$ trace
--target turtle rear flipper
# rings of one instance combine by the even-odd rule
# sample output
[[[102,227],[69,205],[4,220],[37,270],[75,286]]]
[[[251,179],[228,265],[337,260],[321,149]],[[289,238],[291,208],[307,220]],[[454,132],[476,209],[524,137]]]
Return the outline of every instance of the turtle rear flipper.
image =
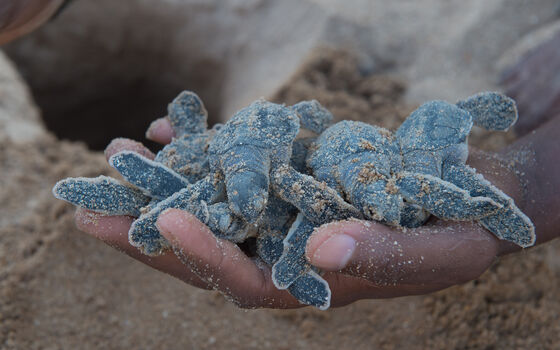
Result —
[[[396,185],[399,189],[399,191],[407,201],[417,204],[421,206],[432,214],[442,219],[464,221],[478,219],[496,213],[502,206],[490,198],[480,196],[472,197],[469,192],[459,187],[452,183],[430,175],[403,172],[401,177],[396,180]]]
[[[501,209],[494,213],[479,219],[480,223],[500,239],[510,241],[522,247],[532,246],[536,239],[534,226],[530,219],[516,206],[512,198],[500,190],[478,173],[472,168],[466,165],[447,165],[443,171],[443,178],[447,181],[451,182],[467,191],[473,196],[483,196],[489,198],[502,205]]]

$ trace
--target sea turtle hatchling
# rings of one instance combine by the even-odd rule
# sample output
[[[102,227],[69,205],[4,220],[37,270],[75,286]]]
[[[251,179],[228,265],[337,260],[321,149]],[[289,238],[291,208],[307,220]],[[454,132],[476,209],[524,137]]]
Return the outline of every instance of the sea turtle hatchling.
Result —
[[[222,182],[210,176],[207,153],[208,146],[220,125],[207,130],[207,112],[198,96],[192,92],[184,91],[176,97],[168,107],[168,117],[175,135],[171,143],[164,147],[153,160],[132,151],[123,151],[113,155],[108,162],[121,174],[128,184],[106,176],[94,178],[68,178],[60,181],[53,187],[53,193],[57,198],[65,200],[77,206],[107,215],[127,215],[138,217],[157,206],[181,190],[191,194],[189,203],[192,208],[199,208],[199,203],[219,201],[223,199],[223,189],[218,188]],[[131,244],[140,248],[146,255],[157,255],[169,246],[156,230],[144,230],[141,235],[129,234]],[[197,210],[196,214],[202,221],[209,222],[208,211]]]
[[[307,213],[314,223],[322,223],[361,215],[358,210],[346,202],[333,190],[316,181],[311,176],[306,175],[305,156],[308,151],[309,139],[296,139],[301,126],[318,134],[328,127],[332,121],[332,115],[315,101],[304,101],[290,107],[260,100],[241,110],[220,129],[209,149],[210,167],[224,176],[228,202],[233,213],[250,225],[256,225],[257,253],[268,265],[273,265],[282,254],[284,238],[288,236],[294,227],[299,227],[302,218],[301,214],[294,219],[298,209]],[[330,290],[326,281],[322,279],[317,271],[306,268],[286,289],[303,303],[325,309],[330,306]],[[299,192],[292,184],[303,179],[315,200],[324,204],[320,207],[315,205],[311,208],[301,207],[302,201],[298,198]],[[307,223],[307,217],[302,220]]]
[[[413,228],[424,224],[430,214],[445,220],[476,220],[500,239],[510,241],[522,247],[532,246],[535,241],[534,227],[530,219],[517,208],[512,199],[493,185],[465,163],[468,155],[467,138],[473,124],[492,130],[507,130],[517,120],[517,111],[513,100],[499,93],[485,92],[470,97],[454,105],[443,101],[426,102],[411,114],[394,134],[385,129],[359,122],[343,121],[332,126],[320,135],[308,159],[308,164],[315,178],[334,188],[368,219],[379,221],[389,225]],[[273,279],[279,288],[286,288],[300,275],[311,268],[304,257],[306,243],[314,227],[303,225],[301,230],[292,230],[285,241],[283,254],[273,267]],[[299,206],[310,207],[315,203],[311,200]]]
[[[470,97],[454,105],[443,101],[433,101],[423,104],[408,117],[394,134],[384,129],[362,123],[345,121],[333,126],[322,134],[317,141],[316,151],[308,157],[308,163],[317,179],[325,182],[337,189],[368,218],[396,226],[415,227],[422,225],[430,214],[449,220],[477,220],[500,239],[510,241],[522,247],[534,245],[535,236],[533,223],[515,205],[512,199],[497,188],[466,164],[468,153],[467,137],[473,124],[491,130],[505,131],[517,121],[517,111],[513,100],[497,92],[485,92]]]
[[[109,215],[129,215],[137,217],[129,230],[129,241],[147,255],[157,255],[171,247],[156,228],[157,216],[167,208],[176,208],[189,211],[209,227],[216,236],[240,243],[250,236],[258,236],[257,253],[267,264],[272,264],[278,259],[284,237],[297,209],[269,192],[269,173],[278,168],[304,171],[307,149],[313,138],[295,139],[301,126],[318,134],[332,123],[332,115],[315,101],[304,101],[289,107],[260,100],[241,110],[225,125],[218,125],[207,131],[206,111],[199,98],[191,92],[182,92],[169,106],[169,119],[176,136],[153,160],[132,151],[122,151],[112,156],[108,161],[129,184],[104,176],[96,178],[68,178],[57,183],[53,190],[55,196],[87,209]],[[287,289],[301,302],[323,308],[331,297],[328,285],[316,272],[310,271]]]

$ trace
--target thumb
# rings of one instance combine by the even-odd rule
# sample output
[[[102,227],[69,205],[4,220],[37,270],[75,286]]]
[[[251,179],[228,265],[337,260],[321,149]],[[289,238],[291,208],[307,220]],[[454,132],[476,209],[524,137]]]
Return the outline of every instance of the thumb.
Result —
[[[386,285],[409,285],[428,284],[437,289],[453,284],[462,283],[477,277],[491,264],[498,251],[498,241],[488,232],[476,224],[437,221],[433,224],[414,229],[403,231],[373,222],[354,220],[329,223],[316,229],[308,241],[306,249],[306,257],[311,264],[326,271],[339,271],[354,276],[365,278],[377,284]]]

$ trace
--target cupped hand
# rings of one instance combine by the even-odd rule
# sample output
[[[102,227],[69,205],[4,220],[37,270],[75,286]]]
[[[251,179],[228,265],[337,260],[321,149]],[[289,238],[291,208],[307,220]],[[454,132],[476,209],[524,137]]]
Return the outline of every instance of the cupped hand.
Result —
[[[416,229],[402,230],[367,221],[353,220],[331,223],[318,228],[308,242],[306,254],[309,262],[327,272],[324,276],[332,291],[331,306],[342,306],[360,299],[373,298],[386,298],[427,293],[472,280],[484,272],[499,254],[510,248],[508,244],[500,242],[489,232],[476,223],[450,222],[434,219],[426,225]],[[243,307],[267,307],[282,308],[302,306],[289,294],[274,287],[271,278],[270,268],[256,259],[249,258],[233,243],[218,239],[192,215],[186,212],[172,209],[163,213],[158,220],[159,231],[173,244],[176,253],[186,265],[203,280]],[[471,163],[486,172],[487,178],[519,200],[518,182],[515,176],[493,156],[475,152]]]
[[[238,246],[228,241],[216,239],[209,229],[194,216],[187,212],[178,210],[167,210],[159,216],[157,224],[160,231],[173,245],[174,249],[156,257],[151,257],[143,254],[128,242],[128,232],[132,223],[135,218],[128,216],[109,216],[78,208],[75,217],[76,225],[81,230],[88,233],[120,251],[149,266],[166,273],[196,287],[218,290],[242,307],[292,307],[300,305],[288,292],[275,289],[270,278],[270,270],[264,263],[246,256]],[[140,143],[129,139],[114,139],[105,150],[106,159],[117,153],[126,150],[136,152],[152,160],[156,156]],[[146,135],[149,139],[163,144],[169,143],[174,135],[168,119],[162,118],[153,122]]]
[[[332,306],[340,306],[365,298],[384,298],[427,293],[471,280],[479,276],[507,246],[500,242],[490,233],[475,223],[447,222],[434,219],[426,225],[416,229],[402,230],[367,221],[350,220],[324,225],[316,230],[307,244],[307,258],[314,265],[326,272],[324,276],[332,290]],[[287,292],[276,289],[272,283],[270,268],[259,259],[249,257],[234,243],[216,238],[209,229],[188,212],[172,209],[166,211],[159,216],[157,224],[162,235],[172,243],[173,251],[157,257],[145,256],[129,244],[127,233],[134,218],[123,216],[105,216],[79,208],[76,215],[76,221],[79,228],[147,265],[169,274],[197,287],[217,290],[241,307],[252,308],[260,307],[287,308],[303,306]],[[515,190],[520,186],[515,176],[493,156],[472,151],[470,163],[508,194],[519,197]],[[138,142],[124,139],[116,139],[108,146],[105,153],[107,158],[122,150],[135,151],[151,159],[155,156]],[[155,121],[147,132],[148,138],[161,143],[169,143],[174,135],[167,119],[163,118]]]

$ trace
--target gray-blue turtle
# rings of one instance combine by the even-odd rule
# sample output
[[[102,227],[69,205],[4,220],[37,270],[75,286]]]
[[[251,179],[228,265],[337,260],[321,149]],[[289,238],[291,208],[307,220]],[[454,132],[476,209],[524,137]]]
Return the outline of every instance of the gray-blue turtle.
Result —
[[[467,137],[473,124],[489,130],[506,131],[518,120],[517,109],[514,100],[500,93],[494,92],[483,92],[472,96],[453,105],[442,101],[425,104],[411,115],[396,132],[396,136],[399,141],[405,170],[436,176],[465,190],[474,198],[483,197],[493,199],[500,207],[497,211],[476,220],[500,239],[510,241],[522,247],[532,246],[536,239],[534,226],[530,219],[517,208],[512,199],[493,185],[474,170],[465,164],[468,154]]]
[[[293,182],[301,177],[312,178],[304,174],[306,170],[305,161],[309,146],[312,142],[311,138],[295,140],[301,126],[318,134],[332,123],[332,115],[315,101],[305,101],[289,107],[260,100],[241,110],[218,132],[209,150],[211,168],[220,171],[226,179],[227,196],[232,212],[250,224],[254,223],[258,226],[257,243],[259,256],[270,265],[274,264],[279,258],[283,249],[283,242],[289,230],[295,207],[282,199],[286,199],[297,207],[298,202],[291,199],[285,190],[292,191],[292,188],[286,188],[280,179]],[[303,303],[327,309],[330,304],[330,290],[327,283],[313,270],[307,269],[300,273],[286,289]],[[328,203],[321,211],[329,213],[329,208],[336,208],[341,205],[349,207],[334,191],[329,191],[322,198],[323,202]]]
[[[332,115],[316,101],[304,101],[290,107],[263,100],[259,100],[237,112],[218,132],[209,149],[209,156],[211,168],[224,174],[229,205],[233,212],[250,223],[256,223],[266,208],[269,195],[270,175],[282,166],[289,166],[292,153],[292,145],[300,129],[300,125],[318,134],[328,127],[332,121]]]
[[[317,179],[328,183],[346,196],[367,218],[398,226],[415,227],[422,225],[431,214],[443,219],[460,220],[477,220],[499,238],[511,241],[523,247],[533,245],[535,237],[533,224],[514,204],[512,199],[496,188],[465,164],[468,154],[467,137],[474,123],[491,130],[506,130],[518,119],[514,101],[499,93],[487,92],[475,95],[454,105],[443,101],[432,101],[424,104],[412,113],[399,128],[394,135],[386,130],[362,123],[345,121],[332,126],[318,138],[316,151],[308,158],[308,163]]]
[[[477,220],[501,239],[506,239],[524,247],[534,244],[534,228],[529,219],[514,205],[513,201],[465,164],[468,152],[466,140],[474,121],[477,125],[494,130],[506,130],[518,119],[514,101],[498,93],[489,92],[475,95],[454,105],[441,101],[428,102],[413,112],[394,135],[388,130],[358,122],[344,121],[333,125],[319,136],[308,159],[308,164],[317,180],[335,189],[359,210],[365,218],[396,226],[415,227],[422,225],[431,214],[443,219],[460,220]],[[286,200],[292,203],[301,202],[297,206],[304,214],[285,239],[283,253],[273,267],[273,280],[278,288],[283,289],[289,286],[303,273],[311,269],[304,256],[306,242],[316,225],[347,217],[361,217],[349,211],[341,211],[341,218],[331,217],[327,220],[319,220],[308,210],[317,205],[317,199],[311,195],[296,194],[294,188],[311,190],[312,195],[318,189],[312,190],[314,181],[309,179],[304,187],[291,180],[285,181],[284,192],[295,196]],[[294,178],[286,175],[285,180]]]
[[[216,222],[210,214],[220,206],[210,206],[215,202],[223,200],[225,193],[220,181],[215,180],[215,174],[209,174],[209,166],[207,153],[209,145],[220,125],[207,130],[207,113],[200,99],[193,92],[183,91],[168,107],[168,117],[175,134],[172,142],[165,147],[151,160],[135,152],[125,151],[113,155],[109,160],[110,165],[116,169],[131,186],[110,178],[102,177],[93,179],[83,178],[68,178],[57,183],[53,189],[54,196],[81,207],[108,215],[129,215],[138,217],[153,211],[161,211],[170,206],[170,197],[181,190],[184,196],[179,203],[192,209],[204,223]],[[146,223],[152,219],[144,219],[132,227],[129,236],[130,243],[149,255],[157,255],[170,246],[158,232],[153,220],[153,227]],[[205,205],[210,207],[209,211],[193,210]]]

